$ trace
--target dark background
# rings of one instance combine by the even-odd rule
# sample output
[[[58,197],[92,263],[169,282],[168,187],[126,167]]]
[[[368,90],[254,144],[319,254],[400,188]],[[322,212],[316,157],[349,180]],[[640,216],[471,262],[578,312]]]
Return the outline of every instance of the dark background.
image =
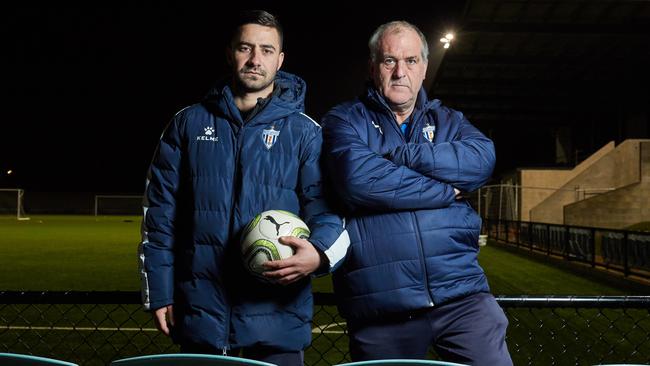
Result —
[[[622,87],[615,83],[583,83],[585,76],[561,79],[564,84],[552,83],[554,88],[576,91],[561,96],[561,109],[539,109],[539,105],[555,107],[554,89],[516,105],[491,102],[522,98],[526,94],[516,90],[505,97],[494,91],[478,104],[467,95],[481,95],[482,89],[466,90],[487,81],[484,76],[472,81],[467,63],[479,63],[479,70],[497,62],[503,75],[507,75],[513,62],[497,58],[485,59],[480,32],[496,32],[489,26],[503,10],[506,2],[492,1],[445,1],[374,3],[338,2],[288,3],[269,1],[246,2],[240,6],[221,2],[188,2],[166,5],[151,3],[68,5],[57,4],[4,7],[1,17],[3,39],[2,94],[2,119],[0,127],[0,188],[22,188],[28,191],[118,193],[142,193],[146,170],[162,130],[177,110],[200,100],[211,84],[228,72],[225,62],[225,49],[231,16],[240,9],[263,8],[277,15],[285,28],[285,61],[283,70],[299,75],[308,82],[306,112],[317,120],[330,108],[359,94],[367,77],[367,40],[373,30],[383,22],[400,19],[411,21],[422,29],[433,47],[439,47],[438,38],[450,29],[467,30],[464,53],[462,35],[457,42],[460,67],[449,52],[436,79],[429,81],[433,96],[466,113],[473,123],[497,142],[498,162],[495,176],[520,166],[569,166],[599,148],[602,141],[648,136],[647,70],[642,76],[631,74]],[[621,122],[596,116],[618,116],[620,111],[598,110],[608,99],[622,93],[636,98],[642,116],[634,120],[646,125],[621,133]],[[540,22],[523,17],[537,1],[521,1],[519,25],[533,24],[529,28],[496,30],[505,37],[489,50],[494,54],[508,46],[508,35],[535,32],[544,34],[585,33],[584,28],[566,29],[574,20],[539,30],[534,27]],[[648,25],[642,17],[640,26],[626,30],[621,36],[641,34],[644,38],[634,44],[638,52],[623,57],[640,70],[646,69]],[[571,161],[557,160],[555,143],[557,139],[569,139]],[[613,10],[601,7],[586,27],[601,24]],[[569,55],[560,53],[545,60],[551,70],[561,67]],[[570,115],[574,109],[589,109],[596,117],[586,120]],[[532,78],[523,74],[514,82],[500,80],[497,86],[509,88]],[[540,12],[551,18],[562,9],[563,1],[552,2],[555,7]],[[532,43],[539,53],[547,56],[552,42]],[[528,41],[523,38],[514,49],[522,59]],[[538,128],[558,115],[565,117],[549,129]],[[531,116],[544,117],[529,121],[527,116],[512,120],[522,109]],[[547,90],[548,85],[537,86],[536,80],[525,91]],[[586,139],[581,130],[604,131]],[[598,42],[578,43],[578,47],[601,47]],[[582,1],[581,8],[566,12],[591,12]],[[616,24],[626,24],[621,18],[608,32],[618,34]],[[580,65],[595,61],[588,57],[575,61]],[[464,93],[452,89],[460,80]],[[496,116],[485,117],[485,111],[496,111]],[[649,8],[637,5],[643,15]],[[625,60],[616,67],[626,68]]]
[[[229,17],[243,8],[214,1],[171,5],[151,4],[66,6],[61,4],[17,7],[4,10],[2,17],[5,37],[2,96],[4,106],[0,136],[0,160],[5,186],[15,186],[30,191],[140,192],[144,187],[146,170],[161,131],[177,110],[200,100],[211,84],[226,73],[225,56]],[[394,19],[418,20],[426,8],[429,18],[450,21],[462,8],[461,2],[419,4],[416,9],[400,11],[372,9],[350,2],[283,5],[277,1],[246,2],[246,8],[263,8],[277,14],[285,29],[285,61],[283,70],[299,75],[308,82],[306,111],[316,120],[334,105],[357,95],[366,79],[367,39],[374,28],[383,22]],[[11,176],[5,175],[8,169],[14,170]]]

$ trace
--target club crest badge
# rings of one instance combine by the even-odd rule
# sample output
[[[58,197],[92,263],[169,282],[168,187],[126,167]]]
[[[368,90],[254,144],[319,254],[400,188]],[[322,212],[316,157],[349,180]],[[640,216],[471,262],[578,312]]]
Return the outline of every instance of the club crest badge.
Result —
[[[432,125],[428,124],[422,129],[422,133],[425,138],[430,142],[433,142],[433,140],[435,136],[435,125]]]
[[[263,140],[264,143],[267,149],[269,149],[274,145],[277,140],[280,131],[274,129],[274,126],[269,127],[271,128],[265,129],[264,129],[262,134]]]

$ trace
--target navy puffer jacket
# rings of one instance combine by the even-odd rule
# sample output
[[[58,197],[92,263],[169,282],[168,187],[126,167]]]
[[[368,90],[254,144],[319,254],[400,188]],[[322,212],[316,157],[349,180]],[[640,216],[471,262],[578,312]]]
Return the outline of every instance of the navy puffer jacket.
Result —
[[[376,318],[386,314],[403,312],[430,307],[470,294],[489,291],[487,280],[477,260],[480,218],[465,199],[455,199],[454,187],[465,192],[476,190],[488,180],[494,167],[495,157],[493,143],[472,125],[461,113],[445,107],[438,100],[428,101],[424,90],[420,90],[414,111],[409,120],[407,134],[403,134],[386,102],[372,86],[365,96],[354,101],[337,106],[323,118],[324,156],[328,163],[328,171],[338,192],[343,198],[351,243],[345,262],[334,274],[335,291],[340,299],[340,313],[350,321]]]
[[[339,262],[347,249],[347,235],[338,216],[331,214],[323,199],[319,164],[322,141],[320,126],[303,113],[305,82],[293,75],[279,71],[275,83],[275,92],[264,108],[244,124],[227,82],[217,85],[202,102],[179,111],[164,132],[150,167],[145,195],[143,237],[139,252],[144,306],[153,310],[173,303],[176,322],[172,335],[178,343],[190,342],[224,349],[260,345],[285,350],[301,350],[310,343],[313,306],[310,282],[308,278],[288,286],[263,284],[245,272],[239,256],[239,236],[245,225],[258,213],[271,209],[286,210],[299,215],[311,229],[310,242],[326,254],[333,269]]]

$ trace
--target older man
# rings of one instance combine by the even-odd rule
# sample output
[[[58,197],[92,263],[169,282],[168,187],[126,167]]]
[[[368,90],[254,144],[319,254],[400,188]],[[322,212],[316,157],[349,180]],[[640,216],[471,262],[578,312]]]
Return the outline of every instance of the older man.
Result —
[[[477,261],[480,218],[461,194],[477,189],[487,181],[494,167],[495,157],[493,143],[474,127],[461,113],[445,107],[437,100],[428,100],[422,85],[426,73],[428,52],[426,39],[417,27],[403,20],[380,25],[369,40],[371,81],[365,95],[356,100],[334,107],[324,118],[324,153],[334,185],[344,201],[351,243],[345,262],[334,276],[335,290],[340,299],[340,311],[348,322],[352,359],[357,360],[388,358],[424,358],[431,344],[443,359],[475,365],[512,365],[505,341],[507,319],[489,291],[486,276]]]

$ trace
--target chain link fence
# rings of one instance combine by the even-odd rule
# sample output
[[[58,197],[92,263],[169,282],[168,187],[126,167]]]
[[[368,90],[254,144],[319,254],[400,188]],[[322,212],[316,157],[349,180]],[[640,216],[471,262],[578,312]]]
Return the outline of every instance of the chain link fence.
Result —
[[[112,360],[139,355],[177,352],[178,348],[155,329],[150,314],[144,312],[139,304],[140,296],[138,292],[0,292],[0,352],[22,353],[55,358],[85,365],[108,365]],[[589,365],[607,363],[650,363],[650,297],[522,297],[497,297],[510,322],[507,338],[508,345],[515,365]],[[314,294],[316,303],[312,345],[305,351],[305,365],[329,365],[349,361],[348,344],[345,322],[338,314],[333,294]],[[433,352],[430,358],[437,358]]]

